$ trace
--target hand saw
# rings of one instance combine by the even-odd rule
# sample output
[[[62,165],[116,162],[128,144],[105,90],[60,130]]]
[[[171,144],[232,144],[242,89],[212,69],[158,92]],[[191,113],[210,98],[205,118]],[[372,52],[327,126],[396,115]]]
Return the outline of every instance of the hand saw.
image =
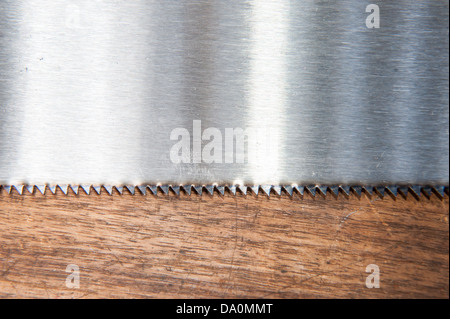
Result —
[[[120,192],[127,189],[134,194],[136,187],[142,192],[201,192],[247,191],[271,193],[315,191],[339,193],[385,191],[419,194],[434,191],[442,197],[449,187],[449,2],[444,0],[404,1],[395,0],[369,1],[346,0],[342,1],[162,1],[84,0],[74,1],[0,0],[0,182],[4,189],[55,191],[58,186],[66,194],[68,188],[112,192],[114,187]]]

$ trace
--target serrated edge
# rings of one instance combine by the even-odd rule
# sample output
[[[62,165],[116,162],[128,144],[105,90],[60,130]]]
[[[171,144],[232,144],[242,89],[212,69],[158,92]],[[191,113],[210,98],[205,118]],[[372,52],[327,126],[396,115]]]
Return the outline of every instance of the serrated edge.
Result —
[[[345,185],[253,185],[161,185],[152,185],[148,184],[138,185],[91,185],[87,184],[77,185],[62,184],[34,185],[14,184],[16,185],[0,185],[0,192],[5,192],[9,194],[15,193],[21,195],[32,194],[53,195],[60,193],[67,196],[71,194],[76,195],[83,193],[89,195],[94,195],[107,194],[111,196],[118,194],[121,195],[139,195],[143,196],[154,195],[168,196],[172,193],[178,196],[183,192],[190,196],[196,195],[199,196],[224,196],[226,192],[234,196],[283,196],[283,193],[290,197],[298,196],[303,197],[307,194],[315,198],[319,196],[324,197],[333,196],[334,198],[343,197],[348,198],[353,194],[360,198],[364,194],[369,197],[377,196],[383,198],[389,195],[396,199],[400,197],[405,198],[412,197],[418,200],[425,198],[430,199],[433,195],[441,199],[449,195],[449,187],[444,185],[379,185],[375,186]]]

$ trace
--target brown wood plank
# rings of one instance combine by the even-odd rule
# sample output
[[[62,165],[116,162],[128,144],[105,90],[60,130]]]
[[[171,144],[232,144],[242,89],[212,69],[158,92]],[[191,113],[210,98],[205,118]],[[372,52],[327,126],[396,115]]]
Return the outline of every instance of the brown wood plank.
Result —
[[[214,195],[192,196],[171,194],[166,196],[119,194],[64,195],[58,190],[58,194],[9,195],[4,191],[0,191],[0,297],[5,298],[251,298],[449,298],[449,201],[447,196],[442,200],[435,197],[417,199],[366,197],[328,197],[272,196]],[[366,267],[371,263],[380,267],[380,288],[366,289]],[[80,267],[80,288],[66,288],[66,266],[74,263]]]

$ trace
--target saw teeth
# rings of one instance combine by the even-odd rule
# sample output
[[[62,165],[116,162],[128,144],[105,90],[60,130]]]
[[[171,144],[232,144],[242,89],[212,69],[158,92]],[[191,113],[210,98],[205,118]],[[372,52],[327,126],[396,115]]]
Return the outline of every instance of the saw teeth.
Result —
[[[68,192],[68,185],[58,185],[58,187],[66,196]]]
[[[340,188],[348,198],[349,194],[350,196],[350,186],[340,186]]]
[[[339,196],[339,187],[337,186],[331,186],[329,187],[332,193],[337,197]]]
[[[198,195],[202,195],[203,190],[203,186],[193,186],[194,189]]]
[[[259,192],[259,186],[254,186],[256,185],[250,187],[250,188],[255,195],[257,196]]]
[[[261,186],[262,191],[269,197],[270,197],[270,193],[272,188],[272,186],[268,185],[266,186]]]
[[[103,186],[103,187],[109,195],[112,195],[113,190],[113,186]],[[145,187],[144,188],[145,190]],[[145,193],[144,194],[145,196]]]
[[[57,192],[56,191],[57,186],[56,185],[54,186],[52,185],[48,185],[47,188],[53,195]]]
[[[236,186],[229,186],[227,187],[230,192],[234,195],[236,195],[236,190],[237,190]]]
[[[210,185],[206,185],[208,186],[204,186],[204,187],[206,190],[208,194],[212,196],[214,192],[214,186]]]
[[[135,195],[135,186],[131,185],[126,185],[125,188],[132,194],[130,195]]]
[[[137,187],[142,195],[146,195],[146,193],[147,187],[145,186],[137,186]]]
[[[25,187],[30,194],[33,194],[34,190],[34,186],[30,186],[29,185],[25,186]]]
[[[173,186],[169,187],[171,188],[173,192],[177,195],[180,195],[180,186]]]
[[[327,195],[327,191],[328,187],[326,186],[319,186],[317,187],[321,193],[325,196]]]
[[[408,194],[409,191],[409,187],[406,187],[402,186],[398,188],[398,191],[406,198]]]
[[[384,187],[377,187],[375,188],[378,193],[380,194],[380,195],[382,199],[385,195],[385,189],[387,189],[383,186]]]
[[[25,185],[14,185],[14,187],[21,196],[23,194],[24,186]]]
[[[444,197],[445,193],[445,187],[441,186],[439,187],[435,187],[434,190],[437,195],[442,199]]]
[[[428,186],[424,186],[423,188],[422,186],[422,191],[428,199],[429,197],[430,199],[432,192],[432,187]]]
[[[304,192],[305,188],[304,186],[295,186],[295,190],[303,197],[304,196]]]
[[[363,188],[365,192],[371,196],[373,196],[374,188],[375,187],[367,186]]]
[[[80,186],[87,195],[88,195],[90,194],[91,186],[92,185],[80,185]]]
[[[191,195],[192,185],[186,185],[188,186],[183,186],[182,188],[186,194],[190,196]]]
[[[71,185],[69,186],[76,195],[78,195],[79,189],[79,185]]]
[[[290,185],[285,186],[277,185],[255,185],[251,186],[239,185],[228,186],[220,185],[180,185],[176,186],[168,185],[128,185],[122,186],[100,185],[28,185],[18,184],[14,185],[0,185],[0,191],[3,190],[10,195],[16,192],[21,195],[27,193],[32,195],[38,193],[34,191],[37,189],[42,195],[46,195],[46,189],[48,189],[47,194],[56,194],[58,187],[64,195],[69,195],[69,187],[77,196],[80,188],[87,194],[91,194],[91,190],[100,196],[102,188],[111,196],[115,194],[112,190],[116,189],[119,194],[123,195],[125,189],[135,196],[137,188],[142,195],[152,194],[157,195],[159,189],[164,195],[168,195],[172,191],[179,196],[182,189],[187,195],[191,195],[193,189],[198,195],[202,195],[203,191],[213,197],[216,189],[220,195],[224,196],[226,191],[234,195],[238,191],[247,196],[250,190],[257,197],[261,192],[269,197],[273,194],[278,196],[282,195],[283,191],[292,197],[295,191],[303,197],[305,189],[315,198],[318,193],[326,197],[329,192],[335,197],[339,196],[340,191],[348,198],[352,191],[360,198],[364,191],[368,196],[372,196],[375,192],[381,199],[386,195],[386,189],[393,198],[400,196],[407,198],[409,193],[418,200],[423,197],[422,192],[425,198],[430,199],[433,194],[442,200],[448,194],[449,190],[448,186],[423,186],[417,185],[403,186],[392,185],[384,186],[346,186],[342,185],[338,186],[310,185],[306,186]]]
[[[285,186],[284,189],[286,192],[287,193],[292,197],[293,196],[294,188],[293,186]]]
[[[115,186],[114,188],[116,189],[118,193],[122,195],[123,193],[123,186]]]
[[[359,197],[363,196],[362,195],[362,187],[360,186],[352,186],[351,189],[353,189],[353,190],[358,196]]]
[[[157,191],[158,187],[156,186],[147,185],[147,189],[149,189],[152,193],[152,194],[156,196],[157,195]]]
[[[47,185],[35,185],[35,186],[39,191],[43,196],[45,194],[46,186]]]
[[[95,192],[96,193],[98,194],[96,195],[100,195],[101,193],[101,188],[103,187],[99,186],[92,186],[92,188]]]
[[[169,186],[165,185],[161,185],[157,187],[162,191],[164,195],[167,195],[169,192]]]
[[[248,188],[249,187],[240,185],[237,187],[239,190],[243,195],[247,195]]]
[[[308,185],[310,186],[306,186],[306,188],[310,194],[314,197],[315,197],[316,193],[316,186],[314,185]]]
[[[280,186],[273,186],[272,188],[274,192],[276,195],[280,196],[282,191],[282,187]]]
[[[419,186],[411,186],[410,189],[412,192],[413,196],[417,197],[417,198],[421,197],[421,187]]]
[[[386,187],[389,192],[395,196],[393,197],[397,197],[398,193],[398,186],[392,185]]]
[[[217,191],[222,195],[226,194],[225,193],[225,187],[223,186],[216,186]]]

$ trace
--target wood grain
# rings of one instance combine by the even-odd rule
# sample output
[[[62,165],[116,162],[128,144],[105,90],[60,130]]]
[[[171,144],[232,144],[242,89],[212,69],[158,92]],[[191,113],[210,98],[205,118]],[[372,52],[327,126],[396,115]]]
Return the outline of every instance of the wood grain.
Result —
[[[447,196],[442,200],[435,197],[417,199],[365,197],[311,197],[267,196],[195,195],[165,196],[118,194],[112,195],[58,194],[10,195],[3,190],[0,194],[0,297],[7,298],[372,298],[449,298],[449,201]],[[366,267],[371,263],[380,267],[380,288],[366,289]],[[80,267],[80,288],[66,288],[66,266],[73,263]]]

